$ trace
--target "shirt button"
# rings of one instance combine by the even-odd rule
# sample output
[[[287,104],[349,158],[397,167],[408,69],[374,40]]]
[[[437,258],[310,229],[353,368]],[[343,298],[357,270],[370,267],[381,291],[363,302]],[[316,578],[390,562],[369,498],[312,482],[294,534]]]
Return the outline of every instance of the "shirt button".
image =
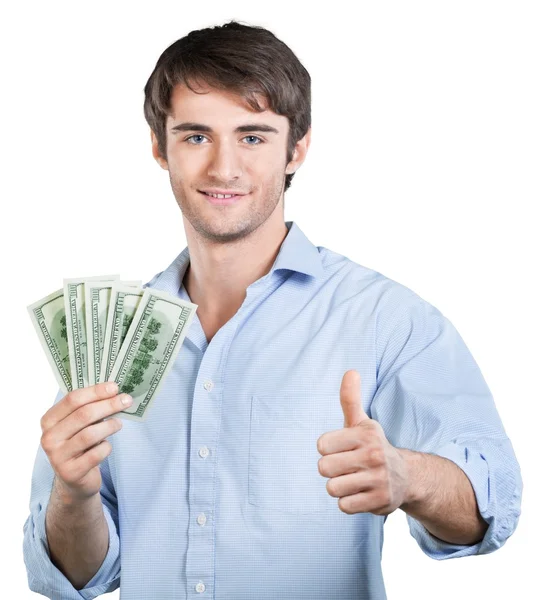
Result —
[[[199,582],[198,584],[197,582],[196,588],[195,586],[196,592],[201,593],[205,591],[205,586],[203,582]]]
[[[212,381],[210,380],[209,380],[205,382],[203,387],[206,391],[210,391],[213,389],[214,385]]]
[[[197,518],[197,523],[202,526],[204,526],[207,520],[206,515],[203,513],[201,513]]]
[[[209,450],[206,446],[202,446],[199,451],[199,455],[203,458],[206,458],[209,454]]]

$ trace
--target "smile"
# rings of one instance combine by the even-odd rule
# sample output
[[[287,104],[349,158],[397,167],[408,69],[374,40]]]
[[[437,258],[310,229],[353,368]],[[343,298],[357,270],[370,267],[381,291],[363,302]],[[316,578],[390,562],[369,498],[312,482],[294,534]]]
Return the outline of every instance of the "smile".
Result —
[[[204,192],[198,192],[203,194],[208,201],[209,202],[214,205],[230,205],[238,203],[242,199],[250,194],[228,196],[218,195],[216,196],[208,194]]]

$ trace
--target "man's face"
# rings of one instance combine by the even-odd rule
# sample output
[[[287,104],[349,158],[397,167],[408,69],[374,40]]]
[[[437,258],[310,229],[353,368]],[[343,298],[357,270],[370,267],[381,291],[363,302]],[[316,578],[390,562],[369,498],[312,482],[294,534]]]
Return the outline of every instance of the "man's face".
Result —
[[[209,93],[197,95],[184,85],[178,85],[174,89],[171,100],[172,116],[167,117],[167,161],[156,155],[156,141],[153,135],[154,155],[162,166],[168,170],[172,189],[184,217],[200,235],[211,242],[226,243],[246,237],[269,219],[283,220],[282,204],[286,172],[296,171],[297,165],[291,162],[286,170],[286,152],[289,123],[287,118],[268,110],[256,114],[239,96],[207,87],[195,89]],[[232,190],[245,195],[234,204],[222,205],[211,203],[206,195],[200,191],[212,188]],[[236,127],[253,124],[273,127],[279,133],[259,131],[235,132]],[[191,124],[188,130],[179,130],[178,126],[187,123],[208,126],[213,131],[205,131]]]

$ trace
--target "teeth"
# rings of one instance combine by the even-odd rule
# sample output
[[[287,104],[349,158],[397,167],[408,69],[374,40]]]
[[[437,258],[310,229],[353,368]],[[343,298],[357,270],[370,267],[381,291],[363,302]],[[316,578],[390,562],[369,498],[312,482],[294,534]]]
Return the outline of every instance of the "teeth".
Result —
[[[217,198],[230,198],[234,195],[230,195],[216,194],[208,193],[206,192],[207,195]]]

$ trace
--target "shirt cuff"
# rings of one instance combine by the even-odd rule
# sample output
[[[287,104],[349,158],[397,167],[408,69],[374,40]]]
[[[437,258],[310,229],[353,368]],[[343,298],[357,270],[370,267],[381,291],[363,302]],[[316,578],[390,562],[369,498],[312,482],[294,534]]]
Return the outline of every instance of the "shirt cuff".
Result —
[[[421,522],[406,514],[410,532],[426,555],[437,560],[441,560],[465,556],[491,553],[501,547],[515,530],[519,518],[522,486],[518,464],[512,465],[507,461],[502,468],[495,469],[488,464],[488,459],[493,454],[497,459],[498,447],[488,453],[488,458],[477,447],[477,442],[462,444],[451,442],[432,453],[450,460],[463,470],[471,482],[475,495],[479,512],[488,525],[487,529],[482,540],[472,545],[453,544],[440,539],[431,534]],[[502,480],[506,472],[511,472],[512,492],[508,498],[498,497],[496,489],[501,489],[506,494],[507,482]],[[481,444],[487,449],[487,443]],[[512,480],[515,473],[516,479]]]
[[[103,503],[103,510],[109,532],[109,547],[103,563],[92,579],[81,590],[76,590],[67,578],[51,561],[47,540],[45,520],[49,498],[45,503],[38,504],[39,511],[35,517],[31,514],[24,526],[24,553],[28,576],[28,582],[30,590],[49,597],[60,597],[64,600],[92,600],[98,596],[112,591],[118,588],[120,584],[120,543],[115,524],[107,507]]]

